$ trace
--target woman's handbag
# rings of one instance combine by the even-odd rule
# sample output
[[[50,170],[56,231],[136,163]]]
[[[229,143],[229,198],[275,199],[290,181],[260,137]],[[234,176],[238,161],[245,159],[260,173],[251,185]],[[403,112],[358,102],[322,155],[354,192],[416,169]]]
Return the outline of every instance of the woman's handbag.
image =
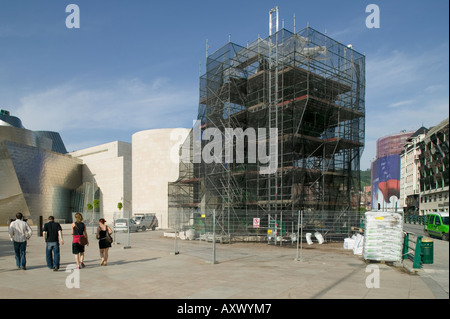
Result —
[[[82,235],[81,235],[78,240],[78,244],[82,245],[83,246],[87,245],[87,241],[88,242],[86,237]]]
[[[106,241],[111,244],[112,242],[113,244],[113,239],[109,233],[108,228],[107,226],[106,229]]]
[[[88,242],[86,237],[84,235],[80,235],[78,238],[78,244],[82,245],[83,246],[87,245]],[[75,227],[79,230],[78,226],[77,226],[75,222]]]

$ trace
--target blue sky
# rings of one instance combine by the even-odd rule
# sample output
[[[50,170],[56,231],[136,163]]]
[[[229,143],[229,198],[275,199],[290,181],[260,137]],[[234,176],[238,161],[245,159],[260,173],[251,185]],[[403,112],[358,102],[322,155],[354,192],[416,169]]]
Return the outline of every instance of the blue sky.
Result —
[[[146,129],[180,127],[191,128],[197,113],[198,102],[199,74],[205,72],[205,43],[208,38],[210,54],[228,42],[229,35],[234,43],[244,45],[260,36],[268,37],[268,11],[277,5],[286,29],[293,31],[295,12],[297,32],[308,25],[345,44],[352,44],[355,50],[366,55],[366,139],[360,169],[368,169],[376,154],[376,139],[405,130],[413,131],[422,126],[431,127],[449,116],[449,2],[444,0],[416,1],[343,0],[339,1],[244,1],[206,1],[202,0],[180,1],[116,0],[0,0],[0,107],[21,118],[25,127],[34,130],[51,130],[60,132],[68,150],[72,151],[117,140],[130,142],[133,133]],[[380,7],[380,29],[366,28],[366,6],[372,2]],[[73,3],[80,7],[80,29],[66,28],[66,6]]]

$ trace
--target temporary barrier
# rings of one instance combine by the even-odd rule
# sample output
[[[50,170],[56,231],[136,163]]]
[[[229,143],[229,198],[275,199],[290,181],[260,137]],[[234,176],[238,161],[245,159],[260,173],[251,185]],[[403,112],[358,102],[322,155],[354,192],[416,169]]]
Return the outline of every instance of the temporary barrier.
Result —
[[[422,260],[422,240],[423,236],[418,236],[414,234],[410,233],[405,233],[404,239],[403,250],[403,259],[411,259],[413,262],[413,268],[417,268],[415,269],[421,268]]]

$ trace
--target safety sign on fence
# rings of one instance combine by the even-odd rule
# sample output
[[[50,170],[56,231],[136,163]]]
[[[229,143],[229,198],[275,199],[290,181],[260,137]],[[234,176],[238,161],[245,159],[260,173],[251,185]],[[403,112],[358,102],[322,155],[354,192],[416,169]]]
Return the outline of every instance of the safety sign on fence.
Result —
[[[259,228],[260,226],[260,218],[253,218],[253,227],[255,228]]]

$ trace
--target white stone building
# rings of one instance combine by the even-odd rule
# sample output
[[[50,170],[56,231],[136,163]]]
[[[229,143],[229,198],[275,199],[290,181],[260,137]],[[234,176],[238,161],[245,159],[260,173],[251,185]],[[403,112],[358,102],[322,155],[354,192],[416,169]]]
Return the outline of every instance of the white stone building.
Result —
[[[160,228],[168,228],[168,183],[177,180],[179,173],[179,148],[189,134],[190,129],[178,128],[173,129],[156,129],[137,132],[132,137],[132,164],[133,168],[132,173],[133,213],[155,213],[158,218]]]
[[[157,129],[141,131],[132,135],[132,143],[117,141],[73,152],[69,155],[83,160],[82,181],[90,186],[94,182],[100,191],[100,213],[108,222],[112,222],[116,214],[120,212],[141,213],[154,213],[158,218],[160,228],[168,228],[168,182],[174,181],[178,178],[179,158],[179,147],[189,134],[190,129],[177,128],[173,129]],[[117,208],[119,201],[124,205],[121,211]],[[92,203],[92,194],[88,199]]]
[[[132,207],[132,174],[131,143],[116,141],[80,150],[70,153],[71,156],[79,158],[83,161],[82,178],[82,183],[94,183],[95,187],[100,189],[100,212],[108,222],[112,222],[114,213],[120,211],[117,207],[119,202],[123,202],[123,207],[122,211],[131,211]]]

